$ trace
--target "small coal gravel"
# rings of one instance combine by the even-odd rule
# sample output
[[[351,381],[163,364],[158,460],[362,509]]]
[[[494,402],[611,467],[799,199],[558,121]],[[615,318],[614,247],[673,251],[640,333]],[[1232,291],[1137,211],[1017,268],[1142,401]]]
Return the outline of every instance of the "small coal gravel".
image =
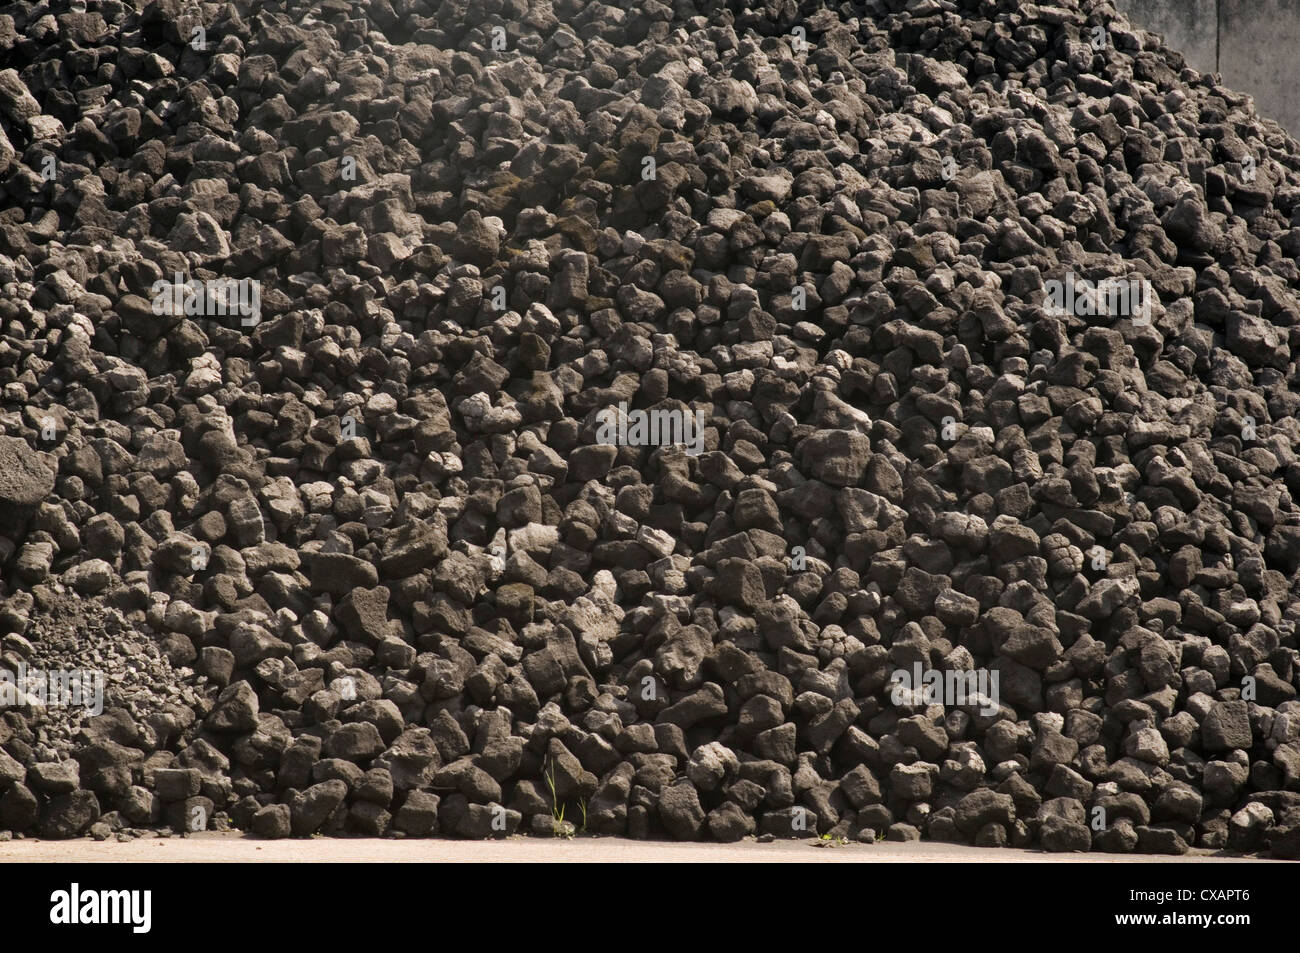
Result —
[[[602,835],[689,840],[931,841],[1072,851],[1184,854],[1192,847],[1300,857],[1300,506],[1300,375],[1300,145],[1105,2],[980,0],[734,1],[325,0],[320,3],[84,0],[0,6],[0,670],[101,676],[99,699],[0,697],[0,829],[4,836],[131,838],[146,830],[246,829],[264,837]]]

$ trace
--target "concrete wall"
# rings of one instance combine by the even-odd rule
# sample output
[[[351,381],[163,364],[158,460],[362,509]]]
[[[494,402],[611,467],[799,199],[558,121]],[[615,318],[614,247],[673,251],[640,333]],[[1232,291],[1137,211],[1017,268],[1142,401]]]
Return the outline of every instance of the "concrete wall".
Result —
[[[1300,135],[1300,0],[1114,0],[1116,7],[1140,27],[1164,36],[1169,46],[1182,52],[1191,67],[1202,72],[1220,72],[1226,85],[1254,97],[1261,114],[1274,119],[1294,135]]]
[[[1114,0],[1115,6],[1141,28],[1163,35],[1168,46],[1181,52],[1191,67],[1201,72],[1215,72],[1218,68],[1218,14],[1219,0]]]
[[[1258,107],[1263,114],[1276,120],[1293,135],[1300,135],[1300,97],[1296,86],[1300,80],[1300,0],[1219,0],[1219,70],[1227,85],[1254,96]]]

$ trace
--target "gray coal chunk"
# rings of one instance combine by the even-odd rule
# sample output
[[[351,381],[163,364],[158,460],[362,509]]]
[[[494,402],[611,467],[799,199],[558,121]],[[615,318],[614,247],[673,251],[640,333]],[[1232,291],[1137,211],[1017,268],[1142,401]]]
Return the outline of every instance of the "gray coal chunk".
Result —
[[[21,438],[0,436],[0,524],[10,531],[19,530],[34,514],[39,505],[49,498],[55,487],[55,475],[42,456]]]

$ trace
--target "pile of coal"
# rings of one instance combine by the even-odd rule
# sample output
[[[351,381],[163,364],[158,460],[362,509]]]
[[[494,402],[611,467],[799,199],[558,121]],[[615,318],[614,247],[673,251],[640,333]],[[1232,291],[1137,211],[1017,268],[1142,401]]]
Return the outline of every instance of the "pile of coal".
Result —
[[[481,837],[582,832],[645,838],[815,837],[1176,853],[1195,848],[1300,855],[1299,514],[1300,146],[1250,105],[1101,2],[982,0],[233,0],[21,0],[0,15],[0,829],[17,835],[121,837],[233,825],[269,837],[327,834]]]

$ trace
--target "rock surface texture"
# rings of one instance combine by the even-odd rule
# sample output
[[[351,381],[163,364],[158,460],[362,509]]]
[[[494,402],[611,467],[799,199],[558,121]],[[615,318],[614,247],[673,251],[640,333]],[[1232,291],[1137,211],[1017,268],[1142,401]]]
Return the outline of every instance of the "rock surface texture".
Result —
[[[128,838],[150,828],[240,827],[260,835],[483,836],[591,833],[647,838],[840,837],[1182,854],[1192,847],[1300,855],[1300,506],[1300,268],[1300,146],[1103,1],[351,0],[203,3],[88,0],[0,7],[0,669],[103,674],[102,711],[11,693],[0,712],[0,836]]]

